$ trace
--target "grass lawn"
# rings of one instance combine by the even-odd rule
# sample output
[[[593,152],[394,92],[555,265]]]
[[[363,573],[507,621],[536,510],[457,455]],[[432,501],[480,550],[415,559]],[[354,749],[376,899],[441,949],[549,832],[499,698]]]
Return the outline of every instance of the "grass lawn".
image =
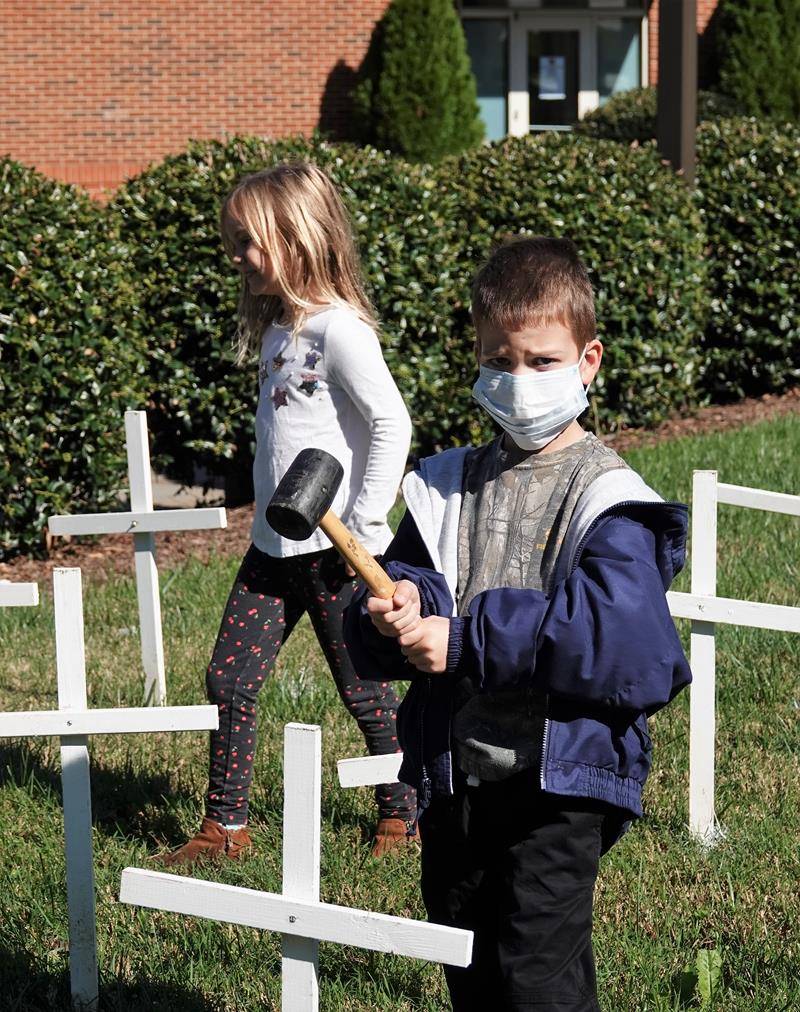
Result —
[[[597,894],[595,939],[602,1007],[607,1012],[638,1012],[700,1007],[699,993],[680,977],[703,950],[717,950],[722,962],[721,982],[708,1007],[729,1012],[776,1012],[800,1009],[800,930],[797,916],[800,839],[800,768],[798,760],[800,637],[720,626],[718,633],[718,812],[728,837],[706,854],[687,835],[688,694],[652,721],[656,760],[645,798],[646,817],[604,858]],[[144,866],[154,849],[179,843],[198,826],[205,783],[206,734],[99,737],[91,743],[98,934],[103,1010],[247,1010],[279,1007],[280,952],[277,938],[256,931],[120,906],[115,899],[123,866]],[[258,758],[250,816],[259,853],[240,865],[228,864],[201,874],[233,884],[279,892],[281,876],[282,725],[291,720],[321,724],[323,731],[322,899],[405,916],[425,917],[417,890],[417,856],[372,861],[365,840],[374,818],[370,789],[342,791],[335,782],[335,759],[363,752],[356,726],[344,714],[309,627],[304,623],[291,639],[279,662],[278,675],[260,693]],[[0,741],[0,1005],[4,1012],[68,1008],[66,904],[58,740]],[[733,432],[690,438],[629,453],[630,462],[666,497],[688,500],[693,467],[716,467],[722,481],[800,492],[800,418],[792,416]],[[204,671],[237,559],[218,558],[208,565],[190,563],[162,576],[164,629],[170,703],[204,703]],[[800,581],[798,523],[791,518],[722,506],[720,510],[719,593],[793,606]],[[321,945],[321,1007],[326,1010],[441,1009],[449,1007],[438,966],[326,944]],[[89,695],[91,706],[139,705],[141,689],[136,605],[133,581],[84,587]],[[0,705],[5,711],[56,707],[52,602],[46,590],[41,608],[0,611]],[[685,572],[674,589],[689,589]]]

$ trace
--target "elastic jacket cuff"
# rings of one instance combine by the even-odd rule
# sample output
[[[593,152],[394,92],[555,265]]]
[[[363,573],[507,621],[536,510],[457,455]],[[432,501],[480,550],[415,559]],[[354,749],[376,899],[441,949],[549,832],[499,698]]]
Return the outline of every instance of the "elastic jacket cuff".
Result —
[[[450,623],[446,663],[446,673],[456,678],[460,678],[467,673],[465,669],[465,656],[468,652],[468,628],[471,618],[467,617],[451,617]]]

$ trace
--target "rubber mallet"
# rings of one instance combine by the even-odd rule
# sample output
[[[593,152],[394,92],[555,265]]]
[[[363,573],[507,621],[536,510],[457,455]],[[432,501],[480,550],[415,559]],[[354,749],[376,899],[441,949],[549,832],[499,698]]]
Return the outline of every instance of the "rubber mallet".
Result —
[[[325,451],[317,448],[307,448],[299,453],[281,480],[265,511],[267,521],[278,534],[289,539],[300,541],[309,538],[317,527],[321,528],[332,543],[374,595],[383,599],[392,598],[396,585],[377,562],[348,530],[330,509],[343,477],[343,468],[337,459]]]

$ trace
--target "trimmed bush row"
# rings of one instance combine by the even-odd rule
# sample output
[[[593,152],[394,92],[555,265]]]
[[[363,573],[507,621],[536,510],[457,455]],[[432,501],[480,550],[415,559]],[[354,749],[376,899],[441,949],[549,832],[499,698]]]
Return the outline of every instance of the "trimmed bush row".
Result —
[[[20,551],[41,551],[48,514],[111,506],[125,473],[125,449],[120,434],[124,409],[145,405],[151,381],[147,373],[146,348],[137,317],[137,294],[127,261],[128,254],[109,221],[87,197],[73,187],[60,185],[8,159],[0,159],[0,490],[0,559]]]
[[[627,142],[637,141],[644,142],[656,139],[657,92],[654,86],[626,90],[610,97],[603,106],[587,114],[580,122],[575,124],[574,130],[581,135]],[[700,123],[737,115],[739,111],[731,98],[714,92],[700,90],[697,97],[697,118]]]
[[[711,92],[698,93],[697,176],[697,199],[703,218],[709,269],[709,313],[703,340],[702,394],[718,402],[778,390],[800,379],[800,318],[797,262],[800,249],[800,127],[797,123],[761,122],[755,118],[733,117],[733,100]],[[653,140],[656,130],[656,89],[640,88],[618,94],[575,127],[582,135],[645,144]]]
[[[413,165],[373,149],[329,144],[316,138],[271,142],[254,138],[198,143],[131,180],[105,209],[12,163],[4,163],[0,239],[6,271],[0,283],[3,429],[0,444],[11,466],[1,482],[0,553],[36,547],[47,514],[109,502],[123,470],[121,415],[125,407],[148,405],[158,465],[189,481],[196,465],[239,479],[249,473],[256,389],[255,368],[236,369],[231,349],[238,281],[221,251],[216,220],[221,198],[241,174],[286,158],[312,158],[332,174],[353,214],[370,291],[382,323],[384,353],[413,414],[417,452],[484,438],[492,430],[468,396],[475,372],[468,307],[471,276],[498,239],[523,232],[569,235],[576,241],[593,274],[606,359],[592,402],[592,425],[601,430],[652,423],[707,398],[778,388],[798,376],[795,270],[799,209],[797,128],[761,128],[752,120],[727,120],[702,126],[698,142],[701,161],[698,192],[692,195],[648,143],[628,145],[582,136],[548,135],[505,141],[431,166]]]
[[[698,199],[704,219],[710,274],[710,311],[705,333],[703,393],[718,402],[780,390],[800,379],[800,155],[800,125],[790,124],[765,129],[756,119],[729,119],[702,124],[698,132]]]

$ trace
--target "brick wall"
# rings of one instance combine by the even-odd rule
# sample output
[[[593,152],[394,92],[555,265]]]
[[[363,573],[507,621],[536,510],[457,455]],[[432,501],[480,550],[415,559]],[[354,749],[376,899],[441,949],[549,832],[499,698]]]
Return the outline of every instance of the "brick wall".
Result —
[[[652,0],[648,15],[648,79],[651,84],[656,85],[658,76],[658,28],[659,0]],[[719,0],[697,0],[697,27],[698,35],[703,35],[718,5]]]
[[[55,177],[84,185],[95,195],[167,154],[181,150],[187,140],[250,133],[278,136],[294,132],[308,133],[320,125],[336,132],[347,128],[349,86],[367,48],[374,25],[387,6],[387,0],[0,0],[0,150]]]

